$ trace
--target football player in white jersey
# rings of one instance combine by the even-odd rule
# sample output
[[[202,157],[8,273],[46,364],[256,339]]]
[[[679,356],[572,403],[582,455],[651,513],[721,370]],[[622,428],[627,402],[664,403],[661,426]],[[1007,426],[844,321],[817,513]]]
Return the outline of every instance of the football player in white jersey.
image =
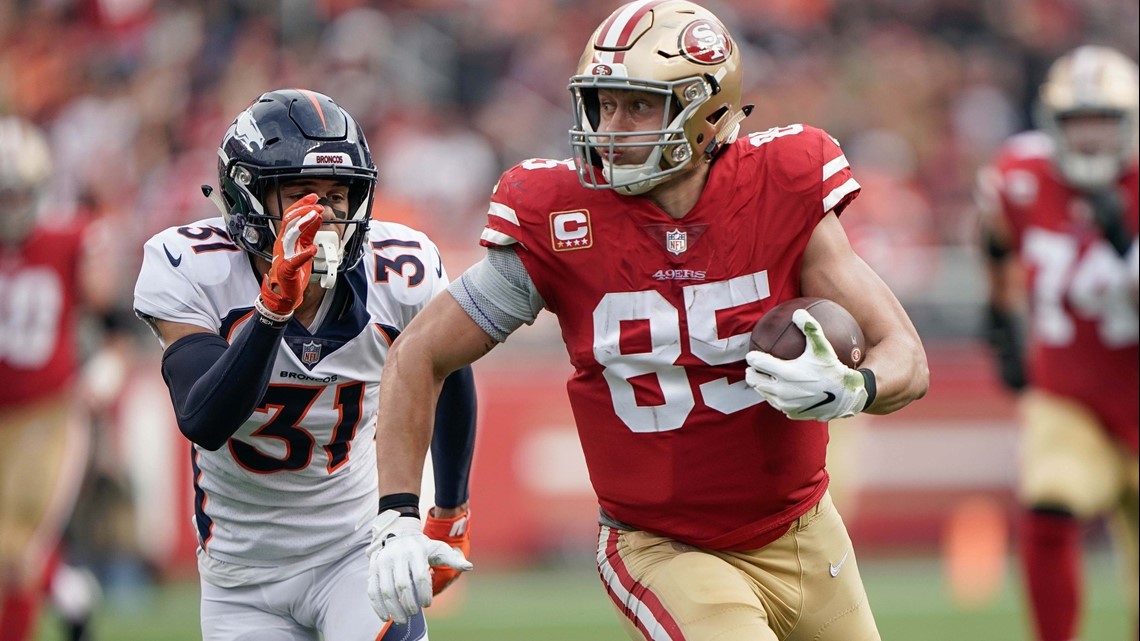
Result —
[[[328,97],[302,88],[267,92],[237,116],[219,148],[220,192],[202,188],[223,215],[166,230],[148,240],[135,292],[135,312],[152,327],[165,350],[161,364],[181,432],[191,441],[196,499],[193,520],[198,535],[202,634],[206,641],[356,641],[428,639],[423,615],[401,624],[381,620],[369,605],[365,591],[371,526],[379,511],[374,437],[381,371],[393,341],[430,299],[449,284],[438,251],[427,235],[401,225],[369,220],[377,174],[364,136],[353,118]],[[451,375],[443,389],[433,449],[437,507],[428,515],[426,531],[446,550],[468,548],[467,482],[474,436],[475,399],[470,369]],[[441,570],[432,579],[437,593],[457,575]]]

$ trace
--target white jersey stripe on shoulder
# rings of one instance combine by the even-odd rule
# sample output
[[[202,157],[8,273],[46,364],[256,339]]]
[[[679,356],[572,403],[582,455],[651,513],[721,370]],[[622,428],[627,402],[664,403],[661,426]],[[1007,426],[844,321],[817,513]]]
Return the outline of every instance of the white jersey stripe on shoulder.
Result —
[[[517,243],[516,239],[508,235],[485,227],[480,236],[481,240],[485,241],[492,244],[502,246],[506,246]]]
[[[849,167],[849,163],[844,155],[841,155],[836,158],[826,163],[823,167],[822,181],[826,181],[831,177],[844,168]]]
[[[631,27],[644,16],[645,12],[654,5],[660,4],[663,0],[641,0],[628,4],[609,26],[608,30],[599,36],[599,46],[610,48],[627,45],[623,40],[628,37],[627,29]]]
[[[488,214],[502,218],[512,223],[517,226],[519,222],[516,212],[511,208],[501,203],[491,202],[489,207]]]
[[[830,192],[823,200],[823,211],[826,213],[836,206],[843,198],[860,188],[859,183],[853,178],[851,178]]]

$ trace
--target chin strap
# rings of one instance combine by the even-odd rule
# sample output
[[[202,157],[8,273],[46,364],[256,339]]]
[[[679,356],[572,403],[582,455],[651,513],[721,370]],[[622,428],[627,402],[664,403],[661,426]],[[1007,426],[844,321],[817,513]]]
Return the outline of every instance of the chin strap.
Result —
[[[738,138],[742,121],[749,116],[755,105],[744,105],[740,110],[730,116],[725,125],[704,150],[711,160],[719,151],[725,145],[730,145]]]

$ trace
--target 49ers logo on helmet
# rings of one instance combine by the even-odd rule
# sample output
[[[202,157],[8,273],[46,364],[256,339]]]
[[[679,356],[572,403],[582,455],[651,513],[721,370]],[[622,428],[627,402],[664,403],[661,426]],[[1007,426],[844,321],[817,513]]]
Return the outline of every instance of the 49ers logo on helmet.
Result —
[[[732,42],[722,27],[715,22],[702,18],[691,23],[685,28],[680,37],[679,47],[682,55],[686,58],[700,64],[715,65],[726,61],[732,52]]]

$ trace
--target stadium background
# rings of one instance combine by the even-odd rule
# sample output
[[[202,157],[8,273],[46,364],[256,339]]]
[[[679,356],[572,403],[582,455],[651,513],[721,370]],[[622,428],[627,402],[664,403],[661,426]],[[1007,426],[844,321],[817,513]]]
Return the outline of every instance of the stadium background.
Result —
[[[96,630],[98,639],[172,641],[198,638],[187,446],[172,423],[154,339],[130,314],[130,295],[144,239],[165,227],[215,215],[198,186],[216,183],[216,146],[233,116],[264,90],[297,85],[330,94],[367,128],[381,177],[375,215],[424,229],[439,245],[453,277],[480,257],[477,240],[490,188],[500,171],[528,157],[566,157],[570,115],[566,82],[592,29],[619,3],[594,0],[3,0],[0,4],[0,111],[26,116],[48,131],[57,164],[51,214],[59,220],[89,218],[115,238],[111,260],[132,276],[121,283],[121,317],[115,337],[86,333],[89,393],[99,407],[89,481],[69,534],[71,556],[100,576],[105,595]],[[932,387],[927,398],[889,418],[862,417],[833,425],[830,458],[835,496],[852,532],[884,639],[1026,639],[1021,591],[1011,559],[1015,438],[1011,398],[999,387],[978,335],[983,282],[974,248],[973,174],[1005,136],[1028,127],[1034,89],[1052,58],[1083,42],[1105,43],[1138,57],[1138,7],[1130,0],[709,0],[743,49],[746,101],[757,105],[744,127],[750,132],[799,121],[821,126],[841,141],[864,193],[841,218],[856,247],[896,291],[917,324],[930,356]],[[481,419],[473,482],[475,574],[464,579],[433,608],[433,639],[617,640],[622,637],[591,570],[595,508],[564,395],[567,360],[553,319],[544,317],[477,364]],[[1088,579],[1094,592],[1085,624],[1088,639],[1124,639],[1126,625],[1102,531],[1094,525],[1086,533],[1094,551]],[[58,638],[50,612],[41,627],[40,640]]]

